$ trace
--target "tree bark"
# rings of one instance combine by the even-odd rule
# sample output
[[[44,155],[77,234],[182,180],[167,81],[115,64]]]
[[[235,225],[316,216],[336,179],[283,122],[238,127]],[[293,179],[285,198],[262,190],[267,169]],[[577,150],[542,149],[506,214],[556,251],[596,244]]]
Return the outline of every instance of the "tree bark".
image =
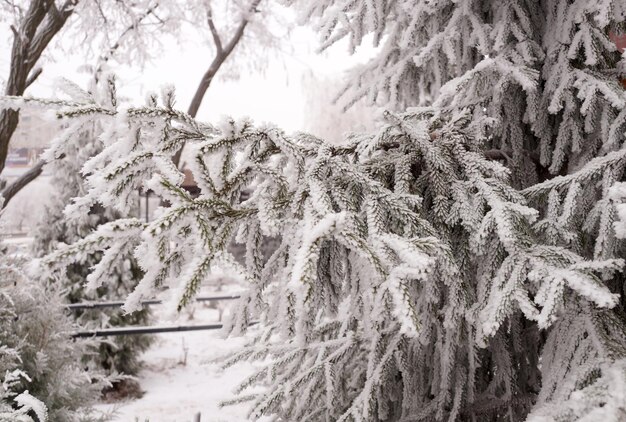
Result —
[[[11,57],[11,65],[5,91],[5,95],[19,96],[23,95],[25,91],[39,76],[42,72],[42,68],[34,68],[45,49],[53,38],[65,24],[79,0],[66,0],[60,11],[53,0],[31,0],[27,11],[22,21],[19,30],[11,26],[14,36]],[[0,174],[4,170],[8,154],[10,141],[19,123],[19,110],[5,109],[0,112]],[[15,195],[29,183],[41,174],[45,162],[41,161],[30,170],[0,192],[3,199],[0,205],[0,210],[4,208]]]
[[[42,70],[38,69],[31,74],[42,53],[53,38],[63,26],[73,11],[74,7],[80,0],[66,0],[60,11],[52,0],[31,0],[31,1],[19,28],[11,27],[14,35],[11,57],[11,64],[4,95],[19,96],[23,95],[25,90],[40,74]],[[19,122],[19,111],[13,110],[3,110],[0,114],[0,174],[4,169],[8,153],[10,140]]]

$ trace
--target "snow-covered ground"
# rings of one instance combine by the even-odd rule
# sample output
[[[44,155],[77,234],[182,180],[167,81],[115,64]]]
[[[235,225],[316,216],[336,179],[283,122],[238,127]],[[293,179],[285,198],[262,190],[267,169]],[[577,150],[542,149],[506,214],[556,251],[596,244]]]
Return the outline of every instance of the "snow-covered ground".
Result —
[[[142,398],[119,403],[98,405],[98,410],[105,412],[114,412],[111,420],[122,422],[192,422],[195,414],[201,412],[201,422],[234,421],[247,421],[248,404],[219,408],[219,402],[233,397],[232,389],[254,370],[253,363],[243,362],[223,371],[217,364],[210,363],[214,358],[225,355],[241,346],[244,342],[242,338],[232,339],[220,339],[218,331],[196,331],[194,332],[157,334],[155,343],[143,356],[144,368],[137,377],[141,387],[145,392]],[[218,320],[218,311],[197,304],[192,318],[186,313],[175,322],[188,325],[209,323]]]

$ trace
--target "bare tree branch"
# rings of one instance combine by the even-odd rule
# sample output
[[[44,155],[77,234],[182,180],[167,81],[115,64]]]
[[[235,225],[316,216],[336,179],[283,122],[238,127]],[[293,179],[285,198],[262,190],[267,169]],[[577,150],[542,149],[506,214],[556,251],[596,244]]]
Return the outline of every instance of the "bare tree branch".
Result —
[[[208,23],[216,48],[218,54],[221,54],[223,50],[222,43],[217,29],[215,26],[212,15],[212,9],[210,5],[208,6],[207,15],[207,19]]]
[[[23,10],[21,6],[16,4],[15,3],[15,2],[7,0],[3,0],[3,2],[7,4],[12,10],[13,8],[13,13],[18,15],[21,19],[21,17],[23,14]]]
[[[249,22],[247,16],[244,16],[230,41],[224,49],[224,53],[228,56],[239,42],[244,34],[245,29]],[[254,0],[250,6],[248,13],[252,13],[252,12],[256,11],[256,8],[260,2],[260,0]]]
[[[59,31],[73,12],[74,8],[79,0],[67,0],[59,11],[56,13],[49,14],[49,19],[46,20],[46,25],[39,29],[32,40],[32,44],[28,58],[29,64],[31,68],[39,59],[44,50],[52,39]]]
[[[38,67],[32,72],[26,81],[25,85],[27,89],[31,84],[35,82],[35,81],[42,73],[43,69],[40,67]]]
[[[2,203],[1,209],[5,208],[12,198],[21,190],[32,181],[39,176],[42,172],[45,161],[41,160],[34,166],[12,183],[4,188],[0,193],[0,195],[5,199]]]
[[[101,6],[101,4],[99,0],[95,0],[97,7],[105,25],[109,24],[108,23],[108,20]]]
[[[56,6],[55,0],[45,0],[46,3],[50,12],[51,16],[56,19],[56,18],[60,18],[60,13],[57,7]]]
[[[248,9],[246,14],[242,18],[232,37],[223,49],[218,48],[215,56],[209,67],[203,76],[192,99],[187,112],[190,116],[195,117],[199,109],[203,99],[214,77],[217,73],[222,65],[228,58],[234,49],[238,44],[242,38],[249,21],[247,15],[255,11],[261,0],[253,0]],[[184,145],[184,143],[173,157],[173,162],[178,167]],[[212,17],[209,18],[209,26],[214,28]],[[212,34],[215,32],[211,29]]]

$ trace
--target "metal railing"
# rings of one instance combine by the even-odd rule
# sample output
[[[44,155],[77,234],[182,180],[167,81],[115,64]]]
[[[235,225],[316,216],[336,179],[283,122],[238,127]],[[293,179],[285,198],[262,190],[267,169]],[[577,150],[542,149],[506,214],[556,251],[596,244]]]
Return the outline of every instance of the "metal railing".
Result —
[[[86,302],[69,304],[65,305],[66,309],[74,310],[83,309],[93,309],[115,307],[121,307],[126,302],[122,301],[109,301],[105,302]],[[195,302],[206,302],[226,300],[232,300],[240,298],[240,294],[234,294],[230,295],[223,295],[199,297],[195,298]],[[142,306],[146,306],[162,304],[162,301],[157,299],[150,300],[141,301]]]
[[[224,325],[220,323],[211,323],[213,324],[191,325],[163,326],[135,326],[117,327],[102,329],[96,329],[80,331],[71,334],[71,338],[84,338],[133,335],[152,334],[163,333],[221,329]],[[96,309],[114,307],[121,307],[125,301],[110,301],[106,302],[85,302],[65,305],[66,309],[72,310],[85,309]],[[226,300],[233,300],[239,298],[240,294],[234,294],[230,295],[220,295],[199,297],[195,298],[195,302],[206,302]],[[144,306],[163,304],[161,300],[154,299],[140,302]],[[259,322],[254,321],[248,325],[254,325]]]
[[[214,330],[223,328],[223,324],[219,323],[211,324],[187,326],[156,326],[150,327],[146,326],[128,327],[119,327],[104,329],[96,329],[77,332],[72,334],[71,338],[85,338],[96,337],[119,336],[133,335],[150,334],[176,332],[180,332],[204,330]]]
[[[71,334],[71,338],[83,338],[102,337],[115,336],[134,335],[151,334],[175,332],[197,331],[204,330],[215,330],[223,328],[223,324],[219,323],[212,324],[184,326],[156,326],[151,327],[147,326],[129,327],[120,327],[104,329],[98,329],[75,332]],[[258,321],[253,321],[248,324],[248,326],[252,326],[258,324]]]

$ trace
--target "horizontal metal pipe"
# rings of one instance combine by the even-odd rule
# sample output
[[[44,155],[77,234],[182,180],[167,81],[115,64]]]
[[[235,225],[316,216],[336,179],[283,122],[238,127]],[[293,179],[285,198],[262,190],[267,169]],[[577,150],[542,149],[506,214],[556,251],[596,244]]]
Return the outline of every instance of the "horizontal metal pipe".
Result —
[[[103,329],[89,330],[72,333],[71,338],[83,338],[100,337],[115,336],[132,335],[151,334],[175,332],[180,332],[206,330],[215,330],[223,328],[223,324],[219,323],[212,324],[185,326],[161,326],[149,327],[145,326],[133,327],[120,327]],[[248,325],[251,326],[259,323],[258,321],[253,321]]]
[[[73,333],[71,338],[105,337],[108,336],[120,336],[131,335],[150,334],[174,332],[179,332],[203,330],[212,330],[221,329],[223,325],[220,323],[215,324],[200,325],[184,326],[141,327],[125,327],[102,329],[90,330]]]
[[[126,302],[122,301],[110,301],[106,302],[86,302],[70,304],[65,305],[66,308],[71,310],[84,309],[92,309],[114,307],[121,307]],[[240,295],[236,294],[234,295],[225,295],[215,296],[199,297],[195,298],[195,302],[219,301],[222,300],[232,300],[240,298]],[[140,302],[144,306],[157,305],[162,303],[162,300],[153,299],[151,300],[147,300]]]

